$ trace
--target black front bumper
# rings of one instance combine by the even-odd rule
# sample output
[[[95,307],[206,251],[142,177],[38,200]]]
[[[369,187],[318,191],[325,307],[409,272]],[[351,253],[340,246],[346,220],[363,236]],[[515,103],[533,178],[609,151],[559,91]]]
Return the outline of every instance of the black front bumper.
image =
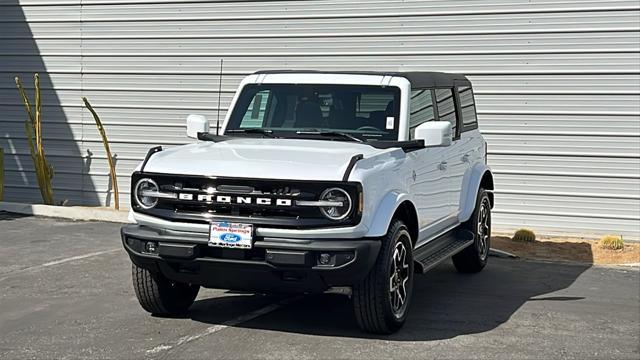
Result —
[[[324,239],[320,240],[269,238],[256,238],[252,250],[212,248],[207,245],[207,234],[180,233],[155,229],[139,225],[125,225],[121,230],[123,244],[131,259],[136,265],[154,272],[159,272],[173,281],[196,284],[206,287],[250,291],[281,292],[321,292],[330,287],[351,286],[363,279],[369,272],[376,260],[380,246],[380,241],[375,239]],[[144,247],[150,241],[154,247],[152,252]],[[326,265],[320,262],[322,253],[325,260],[330,259]]]

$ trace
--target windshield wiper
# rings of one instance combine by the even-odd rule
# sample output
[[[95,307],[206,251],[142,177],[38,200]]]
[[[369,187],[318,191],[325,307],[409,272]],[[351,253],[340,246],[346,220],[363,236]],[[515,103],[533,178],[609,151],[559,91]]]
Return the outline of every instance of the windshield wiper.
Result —
[[[301,130],[296,132],[297,135],[316,135],[330,137],[339,137],[353,141],[358,142],[364,142],[363,140],[350,134],[342,132],[332,131],[323,131],[312,129],[307,130]]]
[[[231,129],[225,130],[225,133],[238,133],[257,134],[261,134],[271,138],[276,138],[278,137],[274,135],[272,130],[260,128],[247,128],[245,129]]]

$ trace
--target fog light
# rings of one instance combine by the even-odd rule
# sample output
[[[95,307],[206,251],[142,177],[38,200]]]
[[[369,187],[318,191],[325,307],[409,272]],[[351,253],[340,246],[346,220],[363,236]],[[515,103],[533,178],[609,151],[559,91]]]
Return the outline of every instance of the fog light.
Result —
[[[157,244],[154,242],[146,242],[145,245],[145,252],[152,253],[156,253],[157,251]]]
[[[319,261],[320,265],[329,265],[331,261],[331,255],[326,253],[320,254]]]

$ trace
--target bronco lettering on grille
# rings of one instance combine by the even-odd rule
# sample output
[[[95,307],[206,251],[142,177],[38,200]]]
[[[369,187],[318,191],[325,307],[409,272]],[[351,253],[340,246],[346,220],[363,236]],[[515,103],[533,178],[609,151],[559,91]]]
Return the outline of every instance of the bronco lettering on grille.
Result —
[[[277,206],[292,206],[292,199],[274,199],[262,197],[238,196],[221,195],[203,194],[199,194],[195,197],[197,201],[212,202],[223,204],[252,204],[269,206],[274,204]],[[178,197],[181,200],[194,200],[194,194],[186,193],[180,193]]]

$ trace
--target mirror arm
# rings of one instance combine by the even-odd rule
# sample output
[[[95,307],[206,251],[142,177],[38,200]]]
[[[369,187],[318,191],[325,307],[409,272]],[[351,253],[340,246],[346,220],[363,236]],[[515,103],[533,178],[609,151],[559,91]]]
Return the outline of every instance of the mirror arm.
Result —
[[[418,139],[420,140],[413,140],[405,142],[401,147],[402,148],[404,152],[409,152],[418,150],[426,148],[424,141],[425,140]]]
[[[199,140],[217,142],[221,142],[230,139],[230,137],[222,135],[216,135],[209,132],[198,132],[197,135],[197,139]]]

